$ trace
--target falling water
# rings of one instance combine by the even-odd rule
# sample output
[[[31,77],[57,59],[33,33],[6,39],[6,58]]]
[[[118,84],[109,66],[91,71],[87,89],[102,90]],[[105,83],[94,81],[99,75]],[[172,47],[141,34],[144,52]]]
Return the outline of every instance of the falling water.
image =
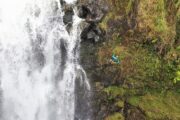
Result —
[[[0,0],[0,120],[74,120],[75,114],[75,95],[75,84],[77,80],[84,82],[86,88],[89,90],[90,88],[84,71],[79,64],[79,53],[80,41],[79,36],[80,32],[79,25],[81,21],[76,14],[74,15],[72,29],[70,33],[67,32],[66,27],[63,22],[63,12],[59,0]],[[69,4],[73,4],[75,0],[65,0]]]

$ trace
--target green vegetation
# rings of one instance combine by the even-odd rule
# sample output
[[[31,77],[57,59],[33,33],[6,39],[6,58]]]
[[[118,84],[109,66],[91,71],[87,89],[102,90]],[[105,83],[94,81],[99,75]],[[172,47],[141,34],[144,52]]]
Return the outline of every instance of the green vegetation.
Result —
[[[180,118],[180,103],[179,105],[180,100],[180,96],[179,94],[174,92],[175,91],[170,91],[168,92],[163,94],[159,93],[149,93],[143,96],[138,98],[141,101],[139,102],[136,101],[135,104],[140,107],[140,108],[146,112],[147,118],[152,119],[150,120],[159,119],[166,119],[179,120]]]
[[[141,101],[140,102],[140,97],[136,96],[131,96],[133,97],[130,97],[128,102],[132,105],[137,106],[138,106]]]
[[[155,30],[158,32],[166,32],[167,30],[166,14],[166,13],[164,0],[158,0],[156,6],[155,4],[156,7],[155,12],[156,10],[155,15],[156,13],[155,20]]]
[[[129,89],[124,89],[121,87],[115,87],[115,86],[113,87],[105,88],[105,90],[110,98],[111,99],[115,99],[113,100],[118,101],[114,104],[121,108],[125,107],[124,106],[124,103],[121,99],[120,97],[127,96],[123,99],[128,99],[128,102],[132,105],[138,107],[144,111],[145,111],[146,117],[151,120],[160,119],[168,119],[179,120],[180,118],[180,114],[179,116],[180,110],[180,103],[179,105],[180,99],[180,94],[175,92],[176,91],[161,92],[161,90],[159,90],[153,89],[155,90],[149,89],[147,90],[140,96],[136,94],[139,94],[137,90],[132,91],[135,93],[128,94],[131,92]],[[113,114],[115,115],[110,115],[107,120],[120,120],[116,117],[120,114]]]
[[[113,86],[106,88],[103,90],[109,95],[109,99],[111,99],[115,98],[119,96],[123,96],[125,91],[124,90],[124,89],[119,87]]]
[[[126,14],[128,14],[132,9],[133,4],[134,0],[129,0],[128,4],[126,8]]]
[[[101,65],[108,64],[110,56],[114,53],[114,54],[118,55],[121,60],[121,66],[117,67],[117,69],[120,69],[122,75],[125,80],[125,83],[133,85],[133,87],[139,86],[144,87],[159,87],[161,88],[172,87],[173,81],[175,82],[179,81],[178,74],[179,69],[177,68],[179,63],[177,61],[179,54],[174,49],[172,45],[175,38],[175,28],[178,30],[180,29],[175,27],[176,24],[177,23],[172,23],[173,19],[171,20],[171,24],[168,20],[168,2],[164,0],[154,0],[150,1],[148,0],[139,1],[138,10],[138,15],[134,13],[137,17],[138,21],[138,25],[136,29],[132,31],[133,30],[128,30],[127,33],[120,36],[119,34],[122,30],[122,28],[117,29],[112,35],[112,40],[107,42],[99,49],[98,54],[98,60]],[[109,1],[112,6],[114,6],[104,20],[100,25],[106,30],[111,27],[108,23],[110,20],[112,24],[113,21],[120,20],[124,17],[129,20],[127,13],[133,12],[136,0],[121,1],[115,0],[111,0],[113,1]],[[179,2],[180,1],[176,1],[176,7]],[[143,36],[136,36],[140,33]],[[174,6],[169,6],[172,10],[173,7]],[[145,31],[147,32],[143,33],[142,34],[142,30]],[[135,35],[134,32],[138,32]],[[119,11],[124,11],[122,13]],[[149,39],[151,41],[149,44]]]
[[[180,98],[180,86],[180,38],[180,0],[174,0],[170,1],[166,0],[126,0],[128,1],[120,0],[110,0],[109,3],[112,7],[104,20],[100,23],[100,27],[106,31],[107,31],[108,39],[98,50],[98,61],[100,65],[108,64],[110,56],[114,53],[119,56],[122,64],[107,68],[105,69],[105,73],[111,73],[113,69],[118,77],[112,78],[112,85],[105,87],[103,91],[108,95],[109,104],[117,106],[120,108],[124,108],[126,100],[131,105],[141,110],[145,113],[147,120],[179,120],[180,118]],[[105,120],[121,120],[117,117],[122,115],[116,112],[112,115],[111,113]],[[116,84],[114,84],[114,79],[118,79]],[[133,25],[135,21],[136,25],[134,27]]]
[[[124,120],[124,117],[119,113],[115,113],[115,114],[109,116],[104,120]]]
[[[117,105],[115,106],[122,108],[124,107],[124,101],[120,100],[114,104]]]
[[[176,75],[174,79],[174,83],[177,84],[175,83],[180,82],[180,66],[179,64],[178,69],[176,72]]]

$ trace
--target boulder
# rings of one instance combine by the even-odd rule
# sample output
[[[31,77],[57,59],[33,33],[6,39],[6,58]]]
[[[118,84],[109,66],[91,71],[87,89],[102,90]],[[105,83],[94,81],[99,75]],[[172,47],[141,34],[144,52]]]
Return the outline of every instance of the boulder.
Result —
[[[61,7],[62,6],[63,6],[67,3],[63,0],[60,0]]]
[[[84,5],[82,5],[78,7],[78,15],[79,17],[84,19],[87,18],[87,17],[90,13],[90,11],[88,7]]]
[[[91,23],[90,24],[86,24],[86,25],[83,30],[81,34],[81,40],[84,41],[88,42],[95,43],[99,42],[103,40],[103,33],[104,35],[103,31],[95,24]]]
[[[63,20],[64,24],[68,24],[73,22],[73,18],[74,12],[72,6],[68,5],[67,4],[64,8],[64,13],[65,13],[63,17]]]
[[[93,23],[97,23],[101,22],[101,21],[104,17],[108,10],[108,7],[106,3],[105,5],[105,1],[99,0],[98,1],[86,0],[87,1],[80,2],[80,4],[78,8],[78,13],[79,17],[84,19],[87,21],[85,22]]]
[[[63,0],[60,1],[60,2],[64,12],[63,21],[66,26],[66,30],[70,33],[70,31],[72,27],[74,13],[73,8],[73,6],[65,3]]]
[[[106,2],[102,0],[95,1],[93,0],[79,0],[78,7],[78,16],[83,19],[84,19],[86,23],[87,24],[83,26],[81,36],[82,41],[91,42],[91,43],[95,43],[99,42],[103,40],[104,32],[99,28],[98,23],[100,23],[106,14],[108,10],[108,7]]]

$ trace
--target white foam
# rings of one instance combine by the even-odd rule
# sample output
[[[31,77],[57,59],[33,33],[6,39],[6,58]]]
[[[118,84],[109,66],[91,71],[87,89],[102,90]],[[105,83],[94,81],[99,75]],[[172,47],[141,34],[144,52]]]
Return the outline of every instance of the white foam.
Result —
[[[79,56],[74,56],[74,49],[78,43],[80,45],[79,37],[80,33],[78,27],[81,20],[76,15],[73,20],[74,22],[71,34],[67,32],[65,26],[62,21],[62,16],[63,14],[60,8],[59,0],[0,0],[0,70],[1,74],[0,83],[0,88],[3,92],[2,104],[3,118],[0,120],[74,120],[75,102],[75,84],[77,64],[72,61],[77,60]],[[67,57],[65,61],[65,68],[61,70],[60,64],[62,60],[61,56],[62,52],[59,48],[59,43],[63,44],[61,40],[63,37],[67,51]],[[60,9],[54,13],[52,6],[56,4],[55,1]],[[75,0],[66,0],[67,3],[71,4],[75,2]],[[57,77],[61,71],[64,77]]]
[[[71,4],[75,3],[77,0],[65,0],[66,3]]]

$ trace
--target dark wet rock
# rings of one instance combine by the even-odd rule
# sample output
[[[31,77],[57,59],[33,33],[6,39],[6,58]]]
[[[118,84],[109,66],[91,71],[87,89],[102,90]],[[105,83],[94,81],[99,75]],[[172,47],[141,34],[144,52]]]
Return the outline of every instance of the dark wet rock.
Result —
[[[94,94],[93,102],[94,100],[93,105],[93,109],[94,111],[93,110],[94,120],[103,120],[106,116],[108,113],[108,98],[107,94],[103,93],[105,92],[96,91],[96,94]]]
[[[73,18],[74,14],[73,7],[72,5],[69,5],[64,2],[62,4],[61,2],[63,9],[64,12],[63,21],[66,26],[66,30],[70,33],[71,27],[72,29]]]
[[[79,12],[78,14],[80,18],[86,19],[86,22],[93,23],[97,23],[101,21],[104,17],[108,10],[108,7],[106,1],[102,0],[93,1],[91,0],[84,0],[86,1],[81,1],[79,6],[78,9],[79,7]]]
[[[64,24],[72,24],[73,20],[73,18],[74,12],[72,7],[68,5],[66,5],[64,9],[64,13],[65,13],[63,17],[63,20]]]
[[[99,76],[99,65],[98,65],[96,53],[98,48],[101,44],[104,39],[105,41],[105,38],[103,37],[105,34],[105,32],[100,29],[98,25],[98,24],[101,20],[105,14],[102,10],[102,5],[103,4],[98,3],[100,1],[84,0],[78,0],[80,1],[78,5],[78,15],[79,17],[84,19],[84,21],[80,26],[82,30],[81,35],[81,41],[82,39],[81,46],[81,52],[80,56],[81,58],[80,62],[83,67],[86,71],[88,77],[91,81],[89,82],[93,85],[90,86],[94,86],[94,83],[96,83],[92,80],[101,80],[99,79],[102,75]],[[91,101],[93,112],[93,120],[102,120],[106,117],[108,110],[108,99],[106,94],[103,94],[103,92],[98,92],[96,88],[92,88],[92,93],[93,99],[92,97]],[[95,5],[97,3],[99,4]]]
[[[76,96],[75,103],[76,101],[75,107],[76,105],[75,110],[75,119],[80,120],[86,120],[90,119],[91,115],[92,117],[91,101],[91,94],[88,88],[88,86],[85,80],[86,80],[86,76],[83,70],[82,69],[78,69],[76,70],[77,72],[76,82],[75,86],[76,84],[75,90]]]
[[[125,101],[124,113],[126,120],[146,120],[146,116],[144,112],[139,108],[137,107],[135,107],[126,102]]]
[[[63,6],[67,3],[63,0],[60,0],[61,7],[62,6]]]
[[[81,34],[81,37],[82,41],[90,42],[95,43],[96,43],[103,40],[103,34],[104,34],[102,30],[95,24],[87,24],[83,30]]]
[[[66,29],[69,34],[72,28],[72,23],[68,23],[66,26]]]
[[[80,55],[81,59],[80,62],[84,69],[88,71],[90,70],[92,72],[88,72],[86,73],[91,74],[87,77],[92,78],[91,73],[92,75],[95,70],[96,69],[94,69],[97,63],[96,54],[95,54],[97,50],[98,46],[93,44],[94,43],[83,42],[81,45],[81,50],[80,48],[81,53]]]
[[[84,5],[83,5],[79,7],[78,14],[79,17],[84,19],[88,17],[87,16],[90,14],[90,10]]]
[[[108,9],[107,4],[107,3],[101,0],[96,1],[88,0],[80,0],[78,4],[78,16],[83,19],[85,19],[86,25],[85,25],[81,34],[81,37],[82,41],[90,42],[95,43],[99,42],[103,40],[104,32],[99,28],[98,23],[100,23],[106,14]]]
[[[141,6],[140,5],[139,0],[133,0],[131,10],[127,11],[126,6],[129,1],[112,1],[114,2],[111,9],[115,10],[111,18],[111,12],[106,18],[110,20],[101,21],[106,14],[106,6],[108,5],[103,5],[103,3],[99,4],[100,1],[102,2],[102,0],[78,0],[80,1],[79,10],[79,17],[83,18],[86,23],[83,27],[83,30],[81,36],[82,40],[81,51],[81,63],[83,67],[86,71],[91,82],[94,95],[93,97],[94,105],[94,114],[95,118],[92,120],[102,120],[109,115],[113,115],[115,113],[120,113],[124,116],[126,120],[145,120],[146,116],[145,112],[141,108],[133,106],[125,102],[128,96],[136,95],[143,96],[145,93],[141,87],[145,85],[139,81],[134,82],[137,78],[134,77],[130,82],[125,78],[130,76],[129,75],[125,76],[123,72],[120,68],[116,68],[117,65],[98,65],[98,58],[101,54],[100,52],[98,57],[98,48],[103,46],[101,43],[96,41],[103,41],[105,40],[101,37],[105,35],[102,30],[97,27],[99,22],[103,21],[102,22],[101,26],[102,25],[106,24],[105,28],[106,32],[106,40],[115,40],[117,38],[112,35],[117,35],[119,39],[121,36],[123,40],[121,44],[129,47],[133,46],[131,41],[135,40],[139,44],[144,44],[144,40],[147,39],[146,45],[151,46],[153,39],[146,35],[146,33],[152,33],[154,29],[148,28],[150,27],[144,29],[143,25],[146,27],[143,23],[142,19],[140,19],[138,11],[140,11]],[[108,99],[112,99],[112,95],[110,97],[103,93],[103,89],[115,87],[123,88],[124,94],[119,98],[117,97],[113,97],[114,101],[108,101]],[[157,42],[155,46],[155,50],[153,47],[153,52],[156,51],[161,51],[161,53],[167,53],[168,47],[163,47],[167,49],[157,48],[162,45]],[[113,105],[120,99],[126,104],[122,106],[121,109]],[[110,47],[109,51],[106,51],[109,52],[113,46],[111,46],[109,41],[108,42],[104,41],[107,43],[103,44]],[[100,91],[96,85],[96,83],[100,83],[102,88]],[[125,60],[126,64],[129,65],[129,62]],[[133,90],[134,88],[138,88],[138,90]],[[98,33],[98,28],[101,32]],[[106,53],[109,54],[111,58],[111,53]],[[131,74],[131,68],[129,72]],[[108,55],[106,56],[108,60],[108,56]]]
[[[67,57],[67,45],[64,39],[59,40],[61,41],[60,44],[59,48],[61,52],[61,65],[60,63],[61,73],[60,71],[61,75],[59,76],[63,77],[63,72],[61,71],[64,71],[65,67],[65,65]]]

